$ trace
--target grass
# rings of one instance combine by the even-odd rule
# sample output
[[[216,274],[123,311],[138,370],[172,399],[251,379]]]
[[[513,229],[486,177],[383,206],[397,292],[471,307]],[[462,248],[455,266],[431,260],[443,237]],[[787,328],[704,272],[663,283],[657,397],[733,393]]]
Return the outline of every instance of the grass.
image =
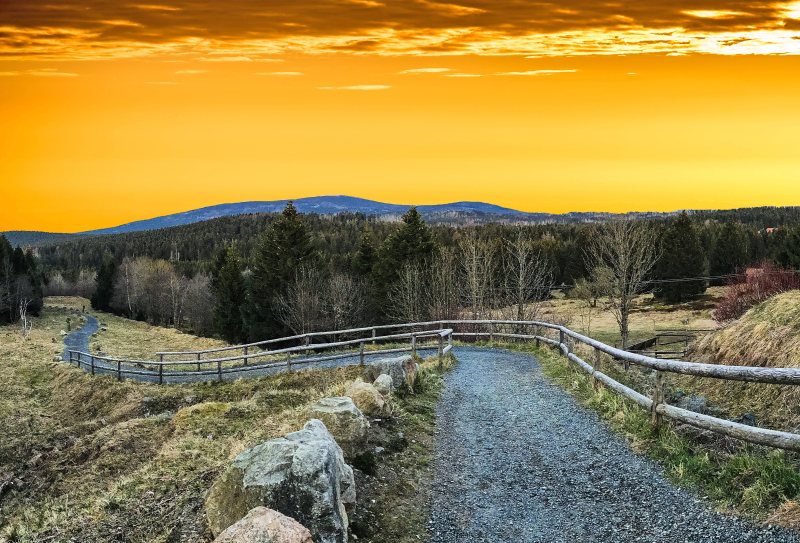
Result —
[[[211,541],[202,512],[205,494],[217,476],[236,454],[258,443],[302,427],[306,406],[326,396],[342,395],[348,384],[361,375],[358,367],[299,372],[229,382],[160,386],[129,381],[119,382],[108,376],[92,377],[77,368],[52,360],[62,349],[60,332],[82,307],[83,300],[50,299],[41,317],[36,319],[30,338],[24,341],[14,326],[0,327],[0,358],[4,367],[0,390],[0,486],[7,482],[0,503],[0,541],[30,542],[42,540],[96,542],[124,539],[130,542]],[[424,492],[435,402],[440,384],[436,373],[431,368],[424,373],[418,393],[397,399],[397,418],[376,429],[376,440],[390,452],[375,459],[375,472],[382,478],[364,479],[359,498],[379,503],[370,529],[400,534],[395,541],[411,541],[402,534],[420,534],[426,523],[420,522],[416,533],[410,524],[421,519],[417,500]],[[212,345],[212,341],[103,314],[99,318],[107,328],[96,341],[115,354],[140,357],[162,349],[189,349]],[[405,520],[395,518],[385,506],[404,511]],[[407,442],[395,443],[400,432]]]
[[[690,358],[702,361],[763,367],[800,367],[800,290],[777,295],[754,307],[743,316],[716,332],[700,339],[691,347]],[[716,383],[710,380],[686,380],[687,386],[698,390],[736,416],[746,412],[754,413],[757,417],[759,424],[794,431],[800,426],[800,389],[795,386],[787,386],[741,383]]]
[[[700,443],[668,421],[658,430],[651,425],[649,412],[603,387],[596,388],[591,378],[553,351],[544,349],[535,351],[545,374],[572,394],[583,404],[593,409],[618,433],[625,437],[633,449],[660,463],[670,479],[713,501],[720,509],[738,513],[759,520],[777,523],[800,529],[800,510],[796,507],[800,496],[800,460],[795,454],[759,447],[739,444],[722,447]],[[613,369],[608,371],[614,378],[618,378]]]
[[[711,311],[715,302],[722,294],[722,287],[711,287],[705,295],[694,301],[681,304],[664,304],[649,294],[638,296],[635,301],[630,318],[630,341],[633,343],[650,338],[659,330],[671,329],[713,329],[718,326],[711,316]],[[598,307],[590,308],[583,301],[561,297],[557,297],[540,304],[539,320],[562,323],[575,330],[612,345],[620,343],[620,336],[617,322],[612,312],[605,307],[602,299],[598,303]]]

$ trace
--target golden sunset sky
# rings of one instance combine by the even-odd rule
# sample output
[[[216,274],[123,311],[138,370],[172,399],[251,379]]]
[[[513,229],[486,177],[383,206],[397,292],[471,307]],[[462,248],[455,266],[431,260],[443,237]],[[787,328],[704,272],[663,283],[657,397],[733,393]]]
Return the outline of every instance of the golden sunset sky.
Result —
[[[478,199],[531,212],[663,210],[800,204],[800,3],[735,0],[629,2],[465,0],[454,3],[425,0],[229,0],[142,0],[0,0],[0,230],[82,231],[224,202],[345,194],[398,203],[435,203]]]

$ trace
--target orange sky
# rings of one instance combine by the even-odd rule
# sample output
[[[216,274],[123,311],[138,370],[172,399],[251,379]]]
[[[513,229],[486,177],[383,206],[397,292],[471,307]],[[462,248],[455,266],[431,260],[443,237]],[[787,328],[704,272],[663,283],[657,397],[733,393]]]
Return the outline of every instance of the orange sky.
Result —
[[[81,231],[223,202],[345,194],[405,204],[479,200],[531,211],[611,210],[657,210],[800,204],[800,2],[694,1],[670,0],[617,4],[570,0],[551,4],[504,0],[378,2],[373,0],[226,2],[195,0],[147,3],[76,0],[71,2],[3,0],[0,13],[0,229]]]

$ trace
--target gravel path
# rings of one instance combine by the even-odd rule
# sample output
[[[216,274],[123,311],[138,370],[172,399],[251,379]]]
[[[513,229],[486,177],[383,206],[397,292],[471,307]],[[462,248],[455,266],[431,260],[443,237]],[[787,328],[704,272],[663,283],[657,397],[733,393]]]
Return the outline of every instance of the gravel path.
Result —
[[[62,357],[65,361],[69,359],[68,350],[80,351],[89,353],[89,341],[91,337],[99,328],[99,322],[94,316],[86,315],[86,321],[83,326],[71,332],[65,336],[64,341],[65,349]]]
[[[434,486],[430,526],[432,543],[507,542],[577,543],[590,542],[698,542],[765,542],[778,543],[799,541],[791,532],[759,526],[714,512],[712,507],[671,484],[656,465],[634,454],[625,442],[599,421],[596,414],[580,406],[560,388],[546,380],[533,356],[492,349],[456,348],[458,364],[448,376],[439,406]]]

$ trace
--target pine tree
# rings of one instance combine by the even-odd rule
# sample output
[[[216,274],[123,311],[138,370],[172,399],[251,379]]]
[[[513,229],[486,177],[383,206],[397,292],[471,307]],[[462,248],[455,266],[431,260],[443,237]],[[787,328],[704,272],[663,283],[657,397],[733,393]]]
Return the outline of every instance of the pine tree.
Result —
[[[357,250],[353,258],[352,265],[353,272],[357,275],[365,278],[371,275],[376,262],[377,256],[376,250],[372,236],[369,231],[365,229],[362,233]]]
[[[402,226],[388,237],[380,249],[374,271],[374,280],[376,296],[380,307],[387,308],[389,291],[398,280],[400,272],[409,265],[423,266],[431,261],[436,249],[436,245],[428,228],[416,208],[412,207],[402,216]]]
[[[110,255],[106,255],[103,262],[97,271],[96,284],[96,289],[91,298],[91,306],[95,309],[105,311],[111,311],[111,302],[113,294],[117,268],[116,263]]]
[[[690,218],[686,213],[682,213],[665,231],[662,238],[662,255],[654,271],[654,276],[658,279],[666,280],[680,278],[701,277],[706,275],[707,267],[705,255],[700,238]],[[655,295],[671,303],[682,302],[693,298],[706,291],[706,279],[701,280],[658,283],[655,290]]]
[[[748,264],[749,248],[749,241],[743,227],[740,223],[731,221],[723,225],[715,242],[714,248],[711,259],[710,268],[711,275],[717,276],[731,274],[736,272]]]
[[[228,342],[235,343],[242,341],[245,336],[243,317],[243,311],[246,300],[246,289],[241,262],[235,244],[231,243],[226,245],[218,254],[215,260],[211,284],[215,299],[213,322],[215,331]]]
[[[275,301],[286,293],[287,288],[300,266],[313,260],[314,254],[311,244],[311,238],[303,219],[290,201],[281,214],[273,222],[258,242],[254,254],[249,286],[250,297],[247,313],[247,324],[249,339],[256,341],[278,336],[288,331],[275,314]]]

